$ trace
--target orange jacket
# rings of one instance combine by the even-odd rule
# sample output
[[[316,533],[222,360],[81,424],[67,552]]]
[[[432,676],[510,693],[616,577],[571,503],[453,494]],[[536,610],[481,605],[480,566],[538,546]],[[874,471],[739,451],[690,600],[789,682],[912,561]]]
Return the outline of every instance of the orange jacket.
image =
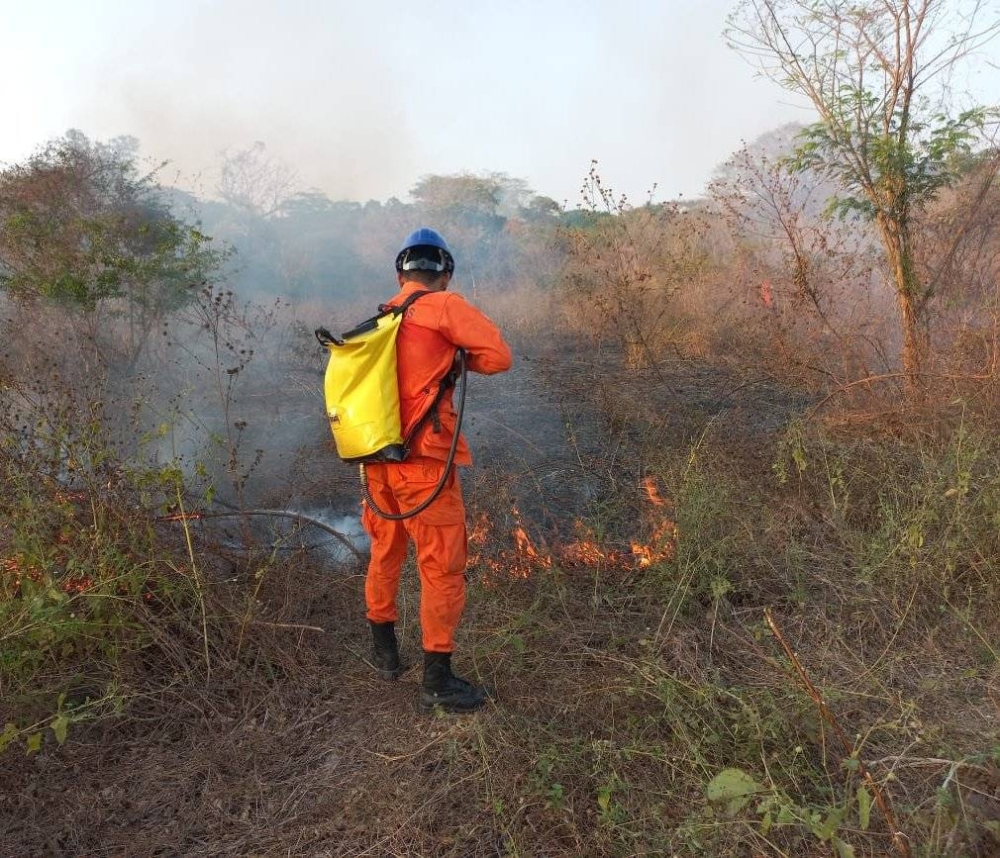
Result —
[[[406,312],[399,331],[396,347],[402,430],[405,438],[430,406],[438,391],[439,381],[450,372],[458,347],[466,350],[466,361],[469,371],[484,374],[500,373],[511,367],[512,355],[498,328],[488,317],[455,292],[441,291],[424,295],[415,301]],[[428,419],[411,441],[409,448],[411,457],[421,456],[445,461],[454,435],[456,418],[452,400],[454,389],[449,389],[438,407],[439,421]],[[425,291],[427,287],[415,282],[406,282],[399,293],[387,303],[396,307],[415,291]],[[456,450],[455,465],[470,465],[473,459],[463,435]]]

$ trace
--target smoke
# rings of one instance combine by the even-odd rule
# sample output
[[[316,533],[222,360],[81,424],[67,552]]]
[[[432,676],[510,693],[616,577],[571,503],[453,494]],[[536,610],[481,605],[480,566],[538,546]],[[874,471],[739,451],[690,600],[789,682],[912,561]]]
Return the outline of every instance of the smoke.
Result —
[[[387,45],[377,38],[358,38],[366,30],[359,10],[339,9],[335,21],[317,21],[314,10],[289,4],[277,18],[272,6],[225,3],[201,4],[191,15],[167,17],[155,23],[160,43],[183,47],[184,62],[177,62],[177,50],[153,51],[140,41],[110,45],[98,58],[80,61],[82,77],[114,84],[82,89],[73,122],[91,134],[105,136],[127,133],[139,138],[148,157],[169,161],[182,186],[204,195],[214,192],[221,152],[264,140],[270,152],[297,171],[304,187],[316,187],[335,198],[383,198],[401,194],[420,170],[426,154],[410,132],[401,88],[392,79]],[[132,22],[138,30],[154,22]]]
[[[370,550],[370,540],[363,528],[360,517],[339,515],[327,508],[317,508],[311,507],[300,511],[305,515],[315,519],[341,533],[358,552],[366,555]],[[352,563],[356,560],[355,555],[344,545],[334,538],[327,542],[323,543],[325,553],[329,561],[339,567]]]
[[[320,188],[334,199],[385,198],[403,193],[419,169],[413,148],[406,144],[405,122],[390,109],[378,117],[364,113],[347,128],[342,124],[325,122],[321,104],[306,101],[298,104],[283,101],[261,113],[212,96],[190,101],[185,95],[192,82],[179,89],[165,81],[131,81],[118,92],[118,104],[103,102],[89,111],[99,126],[124,126],[141,141],[144,154],[152,161],[168,160],[167,181],[205,197],[215,195],[220,165],[225,151],[245,147],[258,140],[264,141],[275,158],[295,169],[303,188]],[[110,115],[121,117],[115,124]]]

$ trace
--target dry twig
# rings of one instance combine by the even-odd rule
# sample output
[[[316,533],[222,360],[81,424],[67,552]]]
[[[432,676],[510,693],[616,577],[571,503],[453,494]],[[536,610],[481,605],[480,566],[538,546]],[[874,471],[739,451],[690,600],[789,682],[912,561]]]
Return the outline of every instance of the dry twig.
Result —
[[[779,643],[792,664],[801,682],[819,710],[822,717],[829,725],[842,744],[846,757],[857,759],[858,770],[866,784],[872,791],[875,801],[889,828],[894,848],[902,858],[910,858],[911,854],[908,836],[900,830],[892,808],[886,796],[859,756],[854,757],[854,748],[847,735],[826,703],[820,692],[812,683],[795,653],[783,635],[770,610],[765,608],[765,619],[772,633]]]

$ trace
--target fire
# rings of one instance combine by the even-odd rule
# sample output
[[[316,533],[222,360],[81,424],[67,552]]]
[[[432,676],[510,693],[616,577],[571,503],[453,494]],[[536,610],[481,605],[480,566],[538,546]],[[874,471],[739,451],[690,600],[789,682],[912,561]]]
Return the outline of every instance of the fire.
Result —
[[[500,576],[527,578],[538,569],[551,569],[555,564],[564,569],[598,567],[624,572],[648,568],[659,562],[669,562],[676,557],[678,535],[677,526],[668,514],[672,504],[661,495],[654,478],[648,476],[642,484],[651,505],[661,508],[647,525],[652,531],[647,543],[632,539],[628,548],[606,544],[580,519],[574,523],[576,538],[568,543],[555,543],[551,548],[537,545],[532,539],[524,525],[521,514],[516,506],[512,507],[513,528],[509,531],[513,547],[487,550],[486,545],[490,530],[488,517],[481,513],[470,530],[468,540],[470,547],[476,549],[470,556],[470,563]]]
[[[468,560],[469,566],[474,566],[478,564],[481,558],[483,550],[486,544],[486,540],[489,533],[489,521],[486,513],[480,513],[475,523],[468,533],[467,543],[470,548],[475,549],[474,553],[470,553]]]
[[[489,532],[489,522],[486,513],[481,513],[476,522],[468,534],[468,542],[472,545],[481,546],[485,544],[487,536]]]
[[[80,502],[86,500],[86,495],[84,492],[56,491],[54,494],[54,498],[56,502],[65,504],[69,503]]]
[[[578,518],[574,523],[574,530],[577,537],[576,541],[560,546],[559,551],[560,560],[564,563],[571,565],[593,566],[604,563],[615,564],[619,559],[618,552],[601,546],[596,536],[590,528]]]
[[[561,548],[559,557],[565,562],[576,565],[593,565],[613,559],[611,554],[603,549],[595,542],[588,540],[584,540],[571,543]]]
[[[664,542],[669,543],[672,547],[676,544],[678,533],[676,524],[669,519],[665,519],[654,533],[653,538],[654,543],[659,542]]]
[[[517,544],[518,552],[527,557],[533,559],[537,559],[539,555],[527,534],[519,524],[513,531],[513,535]]]
[[[647,568],[654,562],[653,553],[649,547],[633,541],[631,544],[632,553],[636,560],[637,564],[640,568]]]
[[[647,568],[657,562],[674,560],[676,554],[678,535],[676,524],[669,519],[665,518],[653,533],[649,543],[645,545],[635,541],[631,542],[631,551],[639,568]]]
[[[89,576],[80,576],[67,579],[61,583],[61,589],[68,594],[78,594],[83,593],[90,589],[94,584],[93,579]]]
[[[648,499],[654,506],[664,506],[665,502],[659,493],[656,481],[653,476],[648,476],[643,480],[642,484]]]
[[[470,546],[479,549],[469,557],[469,565],[478,565],[497,575],[522,578],[528,578],[534,570],[541,568],[550,568],[553,561],[547,552],[538,548],[528,534],[522,523],[520,512],[515,505],[512,509],[514,527],[510,530],[513,546],[488,552],[485,547],[490,530],[488,517],[484,514],[480,514],[469,533],[468,540]]]
[[[764,279],[761,283],[759,289],[759,294],[761,302],[766,308],[771,309],[773,306],[773,296],[771,283],[769,279]]]
[[[528,577],[532,566],[539,566],[543,568],[550,568],[552,564],[551,557],[539,553],[521,523],[521,514],[515,505],[512,510],[515,523],[512,533],[516,544],[516,556],[527,562],[525,569],[523,563],[520,571],[521,577]]]
[[[641,482],[648,500],[655,507],[666,508],[657,514],[663,517],[656,526],[648,543],[644,544],[635,540],[631,541],[631,553],[638,568],[647,568],[658,562],[673,560],[676,555],[678,534],[676,524],[668,515],[672,509],[672,504],[663,498],[654,477],[650,475]]]

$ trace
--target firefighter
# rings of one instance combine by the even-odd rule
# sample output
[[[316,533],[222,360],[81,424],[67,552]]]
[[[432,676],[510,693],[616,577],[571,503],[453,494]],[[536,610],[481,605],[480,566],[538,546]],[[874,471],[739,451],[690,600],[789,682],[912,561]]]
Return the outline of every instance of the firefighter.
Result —
[[[444,239],[433,229],[419,228],[407,238],[394,261],[400,293],[386,303],[399,307],[414,291],[429,291],[405,311],[396,345],[402,433],[405,439],[417,425],[404,462],[367,464],[368,489],[377,508],[394,515],[412,509],[428,497],[442,478],[457,424],[450,388],[429,414],[441,381],[450,373],[459,347],[465,351],[467,370],[483,374],[499,373],[511,368],[511,351],[493,322],[458,294],[447,291],[454,272],[454,259]],[[368,621],[372,632],[374,665],[383,678],[396,679],[402,671],[394,625],[398,618],[396,599],[400,576],[410,540],[414,542],[421,586],[420,617],[424,655],[421,705],[428,709],[438,705],[448,711],[469,711],[481,707],[487,698],[484,689],[454,675],[451,666],[455,631],[464,608],[467,541],[464,504],[456,466],[473,463],[465,438],[460,436],[451,472],[440,495],[423,512],[399,522],[379,517],[365,502],[362,521],[372,545],[365,586]]]

